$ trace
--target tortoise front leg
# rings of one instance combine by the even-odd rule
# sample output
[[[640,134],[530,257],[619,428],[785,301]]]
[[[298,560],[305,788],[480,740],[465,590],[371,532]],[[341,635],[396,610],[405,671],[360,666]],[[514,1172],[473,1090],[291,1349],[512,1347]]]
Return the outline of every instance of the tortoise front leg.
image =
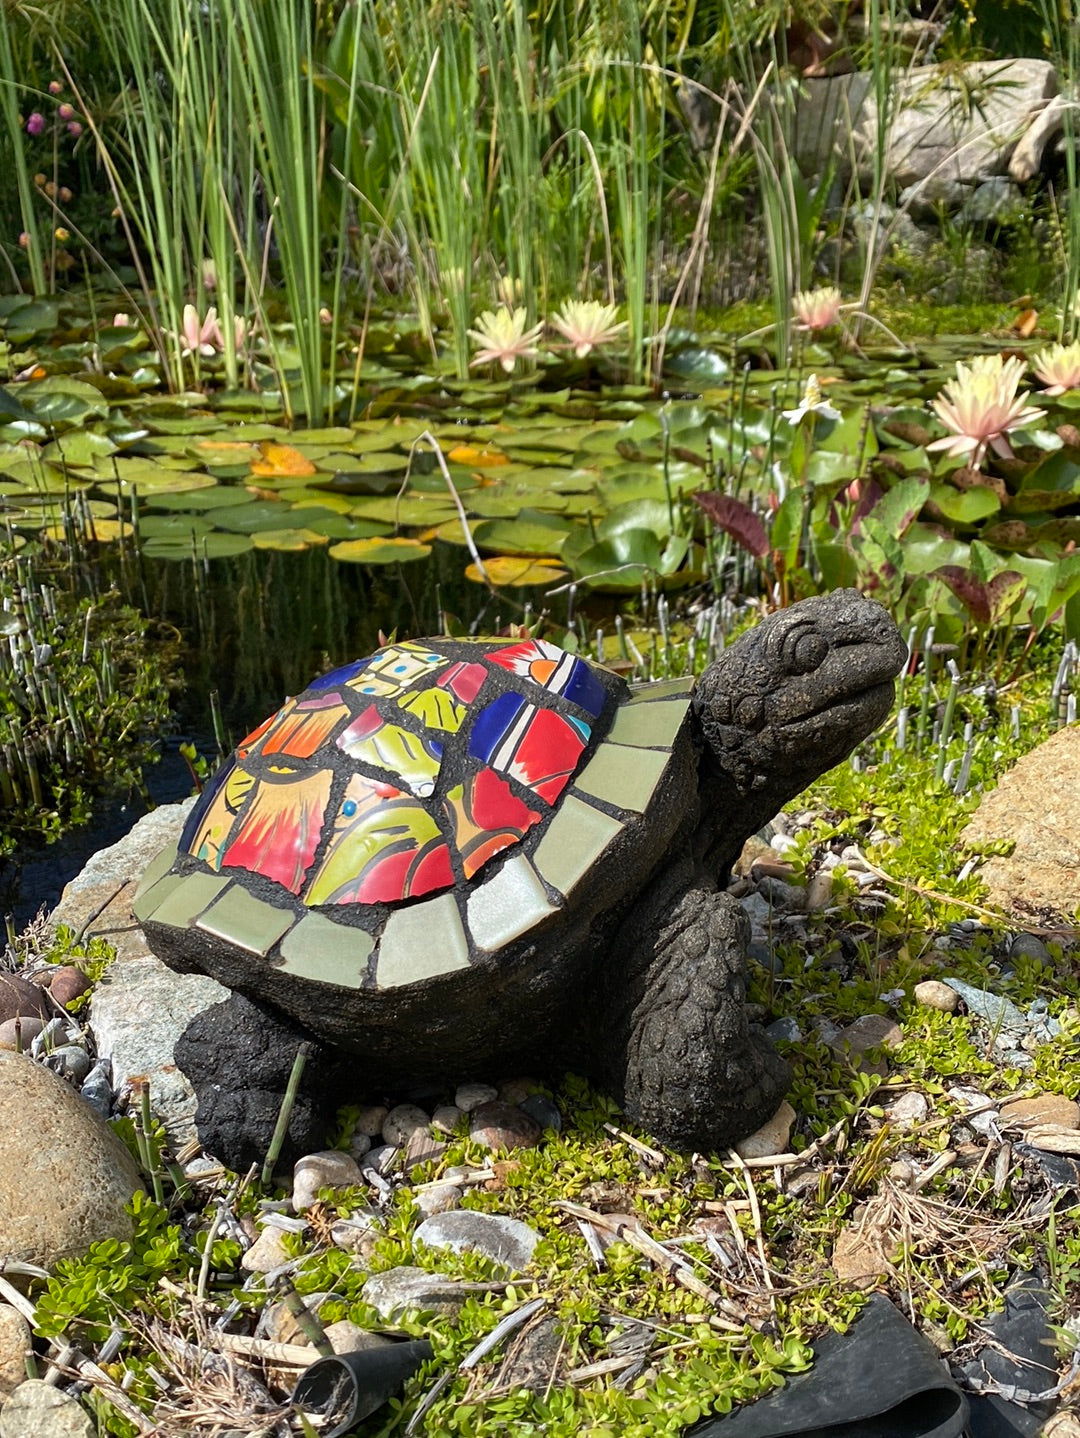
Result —
[[[682,1149],[710,1150],[727,1146],[753,1132],[774,1113],[791,1081],[790,1069],[761,1032],[750,1027],[746,1017],[744,967],[751,926],[740,906],[730,896],[698,887],[683,892],[659,917],[659,927],[634,925],[637,953],[631,959],[630,1003],[621,1016],[625,1059],[618,1078],[626,1116],[666,1143]]]

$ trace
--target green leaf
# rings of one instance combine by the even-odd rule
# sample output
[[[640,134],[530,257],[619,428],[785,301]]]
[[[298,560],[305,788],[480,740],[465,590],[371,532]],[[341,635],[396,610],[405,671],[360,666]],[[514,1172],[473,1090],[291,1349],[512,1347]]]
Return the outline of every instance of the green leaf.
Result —
[[[929,498],[945,517],[958,524],[973,525],[999,511],[1000,502],[996,493],[988,487],[980,485],[960,492],[947,484],[937,482],[931,485]]]

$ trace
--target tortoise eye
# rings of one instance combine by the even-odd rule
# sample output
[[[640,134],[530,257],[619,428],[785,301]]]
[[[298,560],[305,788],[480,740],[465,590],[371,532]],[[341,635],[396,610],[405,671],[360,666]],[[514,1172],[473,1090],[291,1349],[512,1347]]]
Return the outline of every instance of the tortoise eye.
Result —
[[[802,628],[790,632],[785,638],[783,649],[783,660],[786,670],[792,674],[804,674],[816,669],[824,660],[829,650],[829,643],[817,630]]]
[[[755,695],[747,695],[739,700],[734,712],[734,719],[737,724],[747,729],[756,730],[761,728],[764,722],[764,706],[761,696]]]

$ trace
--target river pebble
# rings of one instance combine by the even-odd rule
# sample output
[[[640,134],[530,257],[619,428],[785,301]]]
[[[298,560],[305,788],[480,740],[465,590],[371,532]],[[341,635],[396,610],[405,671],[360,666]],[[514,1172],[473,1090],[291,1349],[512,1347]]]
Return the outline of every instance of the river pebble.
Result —
[[[788,1151],[792,1129],[797,1116],[793,1107],[785,1100],[770,1120],[755,1132],[735,1145],[735,1151],[744,1159],[755,1159],[768,1157]]]
[[[492,1102],[499,1098],[499,1091],[487,1083],[466,1083],[458,1086],[455,1092],[454,1101],[455,1106],[463,1113],[469,1113],[482,1104]]]
[[[359,1108],[356,1115],[355,1131],[372,1139],[381,1136],[383,1126],[389,1111],[388,1107],[384,1105],[366,1105]]]
[[[913,995],[916,1002],[925,1007],[948,1013],[955,1012],[958,1007],[960,1000],[957,990],[946,983],[932,979],[919,982],[914,986]]]
[[[47,987],[54,1001],[64,1007],[71,1002],[89,991],[93,986],[89,977],[80,969],[73,965],[63,965],[54,970],[49,977]]]
[[[94,1438],[96,1426],[87,1411],[75,1397],[37,1379],[27,1379],[11,1392],[0,1411],[0,1438]]]
[[[495,1151],[502,1149],[529,1148],[537,1146],[542,1136],[542,1129],[537,1121],[519,1107],[502,1101],[492,1101],[480,1105],[470,1113],[470,1137],[483,1147]]]
[[[415,1104],[405,1103],[396,1106],[388,1112],[382,1126],[382,1137],[386,1143],[401,1146],[405,1145],[412,1134],[418,1130],[426,1131],[430,1121],[429,1113]]]
[[[27,1320],[14,1308],[6,1304],[0,1304],[0,1405],[13,1390],[26,1379],[25,1357],[32,1351],[32,1334]]]
[[[325,1188],[342,1188],[363,1185],[363,1177],[357,1161],[350,1155],[338,1150],[327,1150],[303,1156],[295,1162],[293,1173],[292,1206],[299,1213],[309,1208],[316,1202],[319,1190]]]
[[[465,1251],[479,1253],[514,1273],[523,1272],[531,1262],[540,1234],[526,1223],[509,1217],[464,1209],[457,1209],[441,1213],[424,1220],[414,1232],[414,1241],[418,1244],[459,1253]]]
[[[240,1265],[248,1273],[262,1273],[269,1272],[288,1262],[290,1255],[286,1244],[284,1231],[276,1227],[268,1225],[262,1228],[254,1242],[241,1256]]]
[[[562,1128],[562,1118],[559,1108],[552,1098],[539,1091],[525,1098],[518,1106],[522,1112],[533,1118],[544,1130],[549,1129],[559,1132]]]
[[[457,1104],[442,1104],[435,1108],[431,1118],[431,1126],[440,1133],[447,1135],[454,1134],[464,1115],[462,1110]]]

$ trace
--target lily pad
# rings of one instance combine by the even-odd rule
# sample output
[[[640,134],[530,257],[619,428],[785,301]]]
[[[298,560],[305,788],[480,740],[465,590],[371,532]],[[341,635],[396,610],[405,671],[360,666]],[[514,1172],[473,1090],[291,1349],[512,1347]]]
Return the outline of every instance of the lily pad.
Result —
[[[483,574],[475,563],[468,566],[465,571],[466,578],[483,584],[488,581],[496,587],[544,587],[567,577],[567,571],[552,560],[506,555],[497,555],[485,559]]]
[[[425,558],[431,553],[431,546],[416,539],[400,537],[371,537],[344,541],[330,546],[329,553],[334,559],[345,562],[374,565],[409,562]]]
[[[278,501],[255,500],[254,502],[229,508],[216,509],[213,513],[213,522],[218,529],[250,534],[288,529],[300,529],[327,517],[330,512],[313,506],[293,507]]]
[[[213,531],[185,541],[169,539],[148,540],[142,547],[142,552],[147,558],[177,561],[189,561],[194,557],[201,559],[229,558],[250,551],[253,547],[251,535]]]
[[[325,545],[329,542],[327,536],[316,532],[308,528],[267,530],[254,533],[251,538],[256,549],[262,549],[286,552],[300,552],[315,546]]]
[[[1000,502],[995,492],[986,486],[977,486],[967,490],[959,491],[946,484],[936,483],[931,486],[930,500],[947,519],[959,524],[972,525],[999,511]]]
[[[147,458],[127,458],[111,456],[98,459],[95,468],[99,483],[110,483],[119,480],[123,493],[135,490],[141,495],[158,491],[172,494],[195,490],[212,488],[216,483],[212,476],[196,471],[181,471],[166,467],[154,460]]]
[[[496,553],[523,556],[557,555],[570,530],[569,526],[553,521],[550,517],[536,511],[523,510],[515,519],[488,519],[475,528],[474,537],[479,548],[492,550]]]
[[[92,467],[96,459],[115,453],[118,447],[109,437],[88,429],[80,429],[67,432],[45,446],[42,451],[42,459],[47,462],[62,463],[75,467]]]
[[[212,511],[253,502],[256,497],[243,487],[216,485],[210,488],[171,494],[155,494],[150,501],[155,508],[201,511]]]
[[[32,381],[23,386],[17,397],[22,404],[32,410],[35,418],[54,426],[66,426],[78,424],[91,414],[103,418],[109,414],[109,403],[99,390],[87,382],[62,376],[52,376],[42,380]]]

